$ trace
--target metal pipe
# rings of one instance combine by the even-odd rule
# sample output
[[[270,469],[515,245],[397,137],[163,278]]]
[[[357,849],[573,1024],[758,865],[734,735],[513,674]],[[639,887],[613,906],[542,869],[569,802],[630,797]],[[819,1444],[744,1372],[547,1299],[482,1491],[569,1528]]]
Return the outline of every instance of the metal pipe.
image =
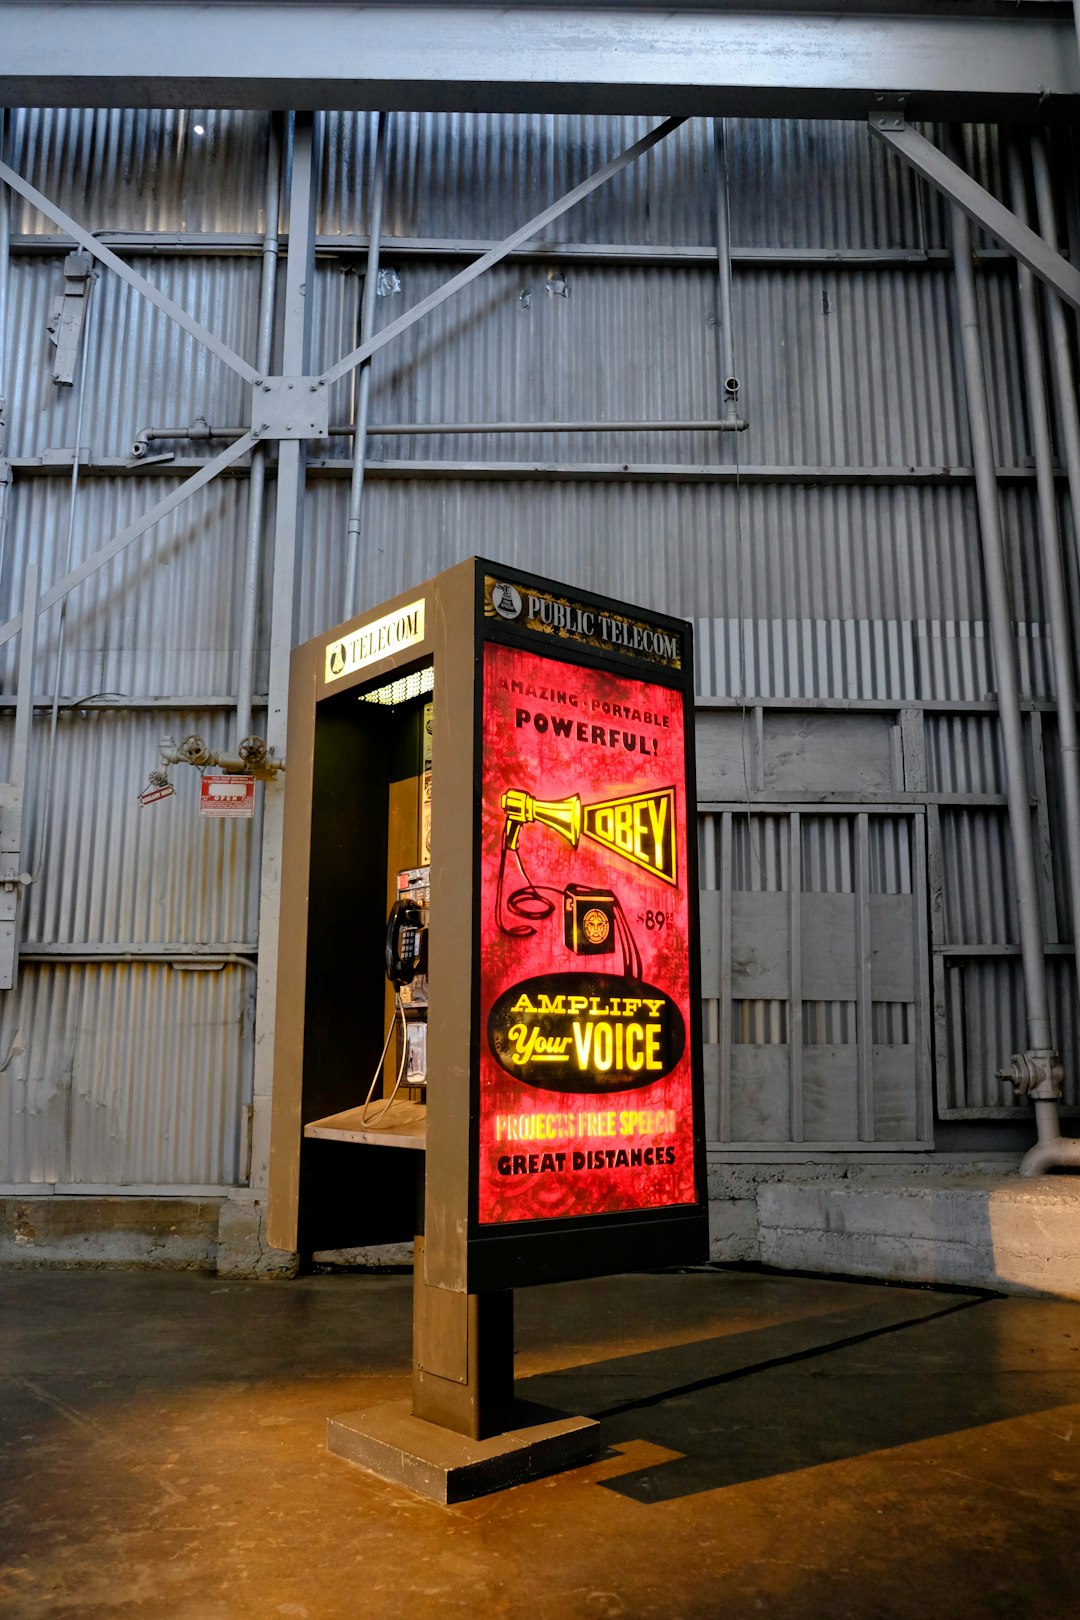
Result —
[[[367,425],[367,436],[428,436],[482,434],[549,434],[639,432],[743,432],[749,427],[748,422],[736,416],[723,419],[674,419],[605,421],[394,423]],[[184,427],[148,427],[141,429],[132,445],[132,456],[137,459],[145,458],[150,442],[185,439],[192,441],[237,439],[250,430],[241,426],[213,427],[200,421]],[[345,424],[333,424],[327,430],[329,436],[355,436],[356,421]]]
[[[34,863],[32,869],[35,882],[44,869],[52,825],[52,796],[61,684],[66,644],[67,594],[60,599],[55,653],[53,690],[41,814]],[[87,290],[87,307],[82,336],[74,445],[70,479],[64,572],[65,577],[71,574],[78,503],[81,447],[92,327],[96,317],[96,300],[92,297],[96,275],[91,275]],[[24,637],[27,628],[23,619],[21,627]]]
[[[238,744],[251,735],[263,521],[265,508],[266,446],[253,447],[249,482],[247,539],[238,642],[238,688],[236,724]],[[276,115],[270,115],[264,197],[264,225],[256,365],[261,376],[269,375],[273,350],[275,292],[279,246],[278,237],[281,172],[281,140]]]
[[[1075,951],[1080,921],[1080,763],[1072,653],[1068,619],[1068,601],[1052,463],[1052,445],[1034,277],[1025,266],[1017,266],[1023,354],[1037,483],[1040,543],[1047,594],[1053,654],[1065,816],[1066,852]],[[1056,1167],[1080,1169],[1080,1142],[1062,1137],[1057,1096],[1048,1094],[1034,1097],[1038,1141],[1022,1160],[1021,1174],[1031,1178]],[[1072,470],[1080,475],[1080,434],[1076,433],[1076,397],[1064,398],[1063,387],[1071,394],[1071,366],[1065,333],[1064,353],[1055,356],[1055,371],[1065,430],[1067,456],[1073,463]],[[1035,142],[1031,143],[1042,235],[1056,247],[1052,201],[1044,148],[1036,158]],[[1008,160],[1011,207],[1023,223],[1027,221],[1026,184],[1018,149],[1010,142]],[[1064,315],[1058,300],[1048,291],[1047,301],[1052,354],[1057,346],[1052,322],[1055,312],[1064,328]],[[1077,484],[1070,478],[1075,525]],[[1070,424],[1073,437],[1071,458],[1067,455]]]
[[[6,463],[8,440],[8,402],[7,395],[8,355],[8,312],[11,239],[10,226],[11,193],[9,188],[0,181],[0,578],[2,578],[6,547],[6,536],[10,482],[10,470]],[[0,108],[0,161],[4,159],[7,126],[5,112]]]
[[[345,605],[347,616],[355,610],[362,521],[362,512],[370,393],[371,359],[359,366],[355,391],[353,460],[346,542],[346,562]],[[362,345],[371,337],[374,327],[381,242],[385,176],[385,162],[388,116],[384,111],[377,114],[377,128],[369,223],[369,242],[360,313],[359,341]]]
[[[965,384],[974,469],[981,546],[1006,770],[1007,799],[1016,870],[1020,935],[1029,1043],[1034,1050],[1050,1050],[1051,1033],[1020,701],[1017,662],[1003,544],[985,375],[980,341],[969,223],[961,209],[951,208],[955,280],[959,309]]]
[[[1061,1137],[1057,1101],[1049,1099],[1035,1099],[1034,1104],[1038,1141],[1025,1155],[1020,1165],[1020,1174],[1028,1178],[1039,1176],[1055,1168],[1080,1168],[1080,1140]]]
[[[1045,297],[1049,343],[1055,387],[1061,441],[1067,472],[1072,513],[1074,545],[1080,545],[1080,412],[1074,380],[1067,317],[1060,300],[1047,289]],[[1052,249],[1058,250],[1058,239],[1053,195],[1045,140],[1040,132],[1032,135],[1031,150],[1035,195],[1040,233]],[[1073,926],[1080,929],[1080,918]]]
[[[1022,349],[1029,418],[1036,475],[1038,531],[1051,639],[1063,792],[1067,870],[1074,935],[1080,920],[1080,736],[1077,729],[1076,701],[1066,579],[1062,556],[1045,375],[1034,278],[1027,266],[1017,264]],[[1027,222],[1026,184],[1019,151],[1009,142],[1007,161],[1011,207],[1021,221]]]
[[[739,381],[735,369],[734,336],[732,305],[732,276],[726,133],[726,119],[713,118],[716,171],[717,264],[721,354],[726,421],[730,427],[742,430],[747,424],[738,418],[737,404]]]
[[[135,946],[130,949],[116,946],[101,952],[93,952],[77,947],[69,951],[31,949],[20,952],[20,959],[24,961],[70,965],[128,965],[159,964],[189,971],[195,970],[214,971],[227,964],[235,964],[257,971],[257,960],[231,952],[217,952],[210,948],[200,952],[170,952],[159,947],[143,947]]]

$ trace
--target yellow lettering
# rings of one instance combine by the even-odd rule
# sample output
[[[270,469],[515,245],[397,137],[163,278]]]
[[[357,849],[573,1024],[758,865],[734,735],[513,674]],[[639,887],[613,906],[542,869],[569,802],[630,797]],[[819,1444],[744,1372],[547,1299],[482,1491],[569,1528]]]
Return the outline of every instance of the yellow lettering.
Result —
[[[663,844],[668,806],[668,801],[666,797],[648,799],[648,810],[652,828],[655,849],[654,862],[658,869],[664,866],[663,852]]]
[[[582,1025],[575,1021],[573,1028],[573,1033],[577,1054],[579,1069],[584,1070],[588,1069],[594,1027],[590,1024]]]
[[[625,851],[632,853],[634,849],[633,814],[633,806],[629,803],[620,803],[615,810],[615,842]]]

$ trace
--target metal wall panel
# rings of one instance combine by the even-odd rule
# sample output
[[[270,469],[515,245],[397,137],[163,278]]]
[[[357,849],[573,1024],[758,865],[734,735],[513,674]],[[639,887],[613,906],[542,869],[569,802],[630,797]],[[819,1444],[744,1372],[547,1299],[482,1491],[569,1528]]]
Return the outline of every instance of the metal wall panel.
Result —
[[[430,114],[391,113],[387,149],[387,191],[383,230],[386,237],[480,240],[503,238],[627,148],[660,121],[652,117],[601,118],[571,115]],[[538,241],[702,245],[715,239],[711,135],[709,120],[691,120],[655,149],[550,227]],[[359,234],[367,231],[366,184],[374,141],[374,114],[333,112],[327,116],[319,231],[326,234]]]
[[[803,486],[725,486],[574,482],[417,481],[370,482],[362,560],[363,606],[371,605],[474,552],[521,565],[543,556],[545,569],[596,590],[608,589],[615,578],[626,597],[665,612],[701,617],[835,618],[981,617],[982,597],[972,503],[967,489],[844,488]],[[346,486],[335,482],[315,485],[309,497],[310,550],[322,558],[342,551],[347,507]],[[325,616],[319,625],[302,601],[302,634],[337,622]],[[933,537],[934,545],[916,551],[911,534]],[[945,578],[931,565],[945,552]]]
[[[6,161],[37,187],[92,231],[243,232],[261,230],[268,120],[265,113],[228,110],[23,109],[12,112]],[[27,203],[15,201],[12,232],[27,235],[55,235],[58,229]],[[194,133],[201,123],[204,135]]]
[[[983,700],[993,689],[972,493],[969,488],[742,486],[448,480],[372,481],[367,486],[360,568],[360,606],[369,606],[474,553],[544,571],[604,592],[616,577],[626,598],[697,621],[699,691],[706,696],[854,697]],[[308,543],[300,609],[301,636],[317,634],[343,617],[347,484],[324,480],[312,486],[308,500]],[[1022,686],[1035,697],[1050,691],[1048,644],[1039,624],[1024,620],[1020,640]],[[1030,492],[1012,491],[1002,505],[1015,545],[1032,514]],[[1041,589],[1029,566],[1016,579],[1017,611],[1041,610]]]
[[[813,467],[952,467],[969,465],[962,372],[950,269],[858,271],[828,267],[739,270],[734,283],[735,364],[742,383],[739,406],[751,424],[745,434],[502,435],[378,439],[379,422],[715,419],[720,416],[716,276],[709,266],[598,266],[566,261],[499,265],[435,311],[372,362],[371,455],[384,458],[654,462]],[[979,278],[987,328],[994,333],[987,364],[999,463],[1019,467],[1028,453],[1021,395],[1014,274],[994,263]],[[317,274],[315,364],[329,363],[352,346],[359,282],[330,263]],[[390,243],[382,260],[393,278],[377,302],[376,329],[390,323],[452,276],[455,266],[445,261],[394,260]],[[346,387],[338,384],[335,420],[348,420]]]
[[[240,1180],[243,1107],[250,1095],[253,972],[237,963],[212,971],[193,971],[162,964],[57,964],[24,965],[17,993],[0,997],[0,1184],[227,1185]]]
[[[1011,1052],[1027,1048],[1023,979],[1019,959],[1013,955],[978,959],[959,957],[945,959],[945,1020],[947,1028],[947,1062],[941,1067],[944,1085],[939,1097],[942,1106],[957,1114],[1012,1115],[1029,1120],[1029,1106],[1016,1107],[1012,1086],[997,1081],[996,1070],[1008,1062]],[[1074,1054],[1080,1034],[1077,1018],[1076,984],[1072,961],[1061,957],[1048,959],[1047,979],[1051,1024],[1059,1051]],[[1065,1062],[1065,1106],[1080,1106],[1080,1084],[1075,1063]]]
[[[173,767],[174,797],[143,807],[137,801],[151,768],[158,764],[159,741],[165,731],[179,738],[195,730],[214,748],[227,749],[235,742],[231,714],[166,710],[131,713],[73,708],[62,713],[51,746],[49,712],[38,711],[32,736],[24,825],[23,865],[35,877],[23,899],[23,936],[30,946],[162,944],[213,946],[251,944],[257,937],[258,845],[262,789],[253,819],[207,818],[198,815],[199,772],[187,767]],[[12,727],[10,715],[0,722],[0,756],[7,765]]]
[[[224,477],[209,485],[77,587],[66,600],[60,690],[68,701],[104,693],[113,697],[226,696],[236,691],[236,651],[246,536],[247,481]],[[30,478],[15,480],[1,583],[5,615],[20,611],[25,567],[29,560],[40,562],[42,591],[67,573],[71,487],[68,478]],[[120,479],[80,478],[69,562],[76,567],[172,488],[176,481],[150,473]],[[35,692],[40,695],[55,690],[60,606],[39,620]],[[14,689],[19,645],[12,640],[0,652],[0,676],[9,692]]]
[[[760,257],[735,271],[735,342],[748,433],[379,438],[378,422],[711,417],[720,410],[715,272],[709,264],[593,264],[559,255],[560,242],[704,247],[716,237],[716,130],[697,119],[550,229],[550,256],[499,267],[374,361],[371,456],[376,462],[460,461],[811,469],[800,482],[547,481],[371,477],[367,489],[358,604],[344,602],[347,479],[311,480],[297,604],[301,640],[477,551],[696,620],[701,693],[742,698],[975,701],[994,690],[971,484],[815,483],[813,468],[963,468],[970,460],[950,269],[939,262],[842,269],[813,255],[945,248],[948,211],[857,124],[729,121],[726,128],[733,244]],[[135,802],[163,731],[197,730],[219,748],[235,741],[228,712],[84,711],[78,699],[227,697],[234,692],[247,481],[222,479],[81,587],[68,603],[59,689],[65,701],[50,765],[48,718],[35,720],[27,822],[32,884],[22,922],[30,943],[46,948],[250,944],[256,925],[257,824],[199,822],[195,772],[176,770],[177,799],[143,810]],[[234,1180],[250,1041],[247,968],[193,976],[167,967],[28,964],[17,992],[0,999],[1,1180],[197,1183]],[[83,387],[56,388],[46,327],[61,286],[57,255],[17,254],[11,282],[10,451],[21,456],[72,447],[82,394],[81,445],[95,458],[125,456],[140,427],[246,421],[244,385],[105,271],[92,292]],[[6,152],[16,167],[95,230],[252,233],[260,230],[267,121],[261,113],[17,112]],[[466,242],[500,237],[636,139],[655,119],[393,114],[390,129],[384,288],[376,319],[383,326],[452,274],[459,260],[394,255],[395,236]],[[942,815],[948,939],[995,947],[1012,940],[1014,902],[1001,810],[968,806]],[[258,259],[147,255],[135,266],[245,356],[254,353]],[[17,610],[26,561],[40,561],[45,587],[66,570],[70,480],[17,474],[0,580],[0,614]],[[1028,458],[1011,268],[989,258],[978,274],[998,461],[1016,469]],[[1013,960],[998,969],[982,960],[961,967],[971,1020],[949,1103],[996,1107],[973,1029],[996,1061],[1023,1040]],[[1030,483],[1001,492],[1025,691],[1044,698],[1051,688]],[[364,232],[374,116],[328,115],[320,230],[330,237]],[[1000,792],[995,722],[975,716],[928,721],[928,787],[943,794]],[[70,556],[84,558],[169,487],[170,473],[81,477]],[[777,998],[739,997],[742,1045],[778,1040],[800,1022],[818,1048],[852,1048],[852,1002],[824,991],[780,1014]],[[322,255],[313,286],[316,364],[333,360],[354,341],[359,260]],[[787,820],[756,817],[757,843],[729,826],[733,887],[758,899],[786,888]],[[800,851],[807,896],[852,893],[851,854],[833,819],[804,812]],[[907,895],[914,883],[903,818],[872,817],[868,860],[873,897]],[[718,1055],[731,1000],[706,1001],[707,1058],[719,1077],[710,1102],[713,1134],[738,1137]],[[874,1046],[910,1045],[908,1002],[872,1005]],[[966,133],[972,172],[1001,193],[996,131]],[[47,695],[56,683],[57,612],[41,622],[35,689]],[[705,888],[715,890],[724,855],[711,831],[702,845]],[[50,236],[54,228],[17,200],[14,233]],[[0,654],[2,690],[14,690],[17,641]],[[350,387],[336,388],[331,419],[348,419]],[[1051,753],[1048,769],[1054,834],[1059,792]],[[904,1123],[896,1112],[875,1123],[878,1140]],[[318,450],[342,461],[351,447],[339,437]],[[10,717],[0,725],[0,770],[10,745]]]
[[[785,814],[735,810],[701,817],[704,1023],[708,1114],[713,1139],[732,1144],[814,1145],[866,1150],[883,1143],[913,1146],[929,1137],[929,984],[920,966],[925,925],[921,818],[908,815],[805,810]]]
[[[91,294],[83,334],[82,365],[73,388],[51,382],[53,348],[45,331],[63,291],[62,259],[16,256],[11,263],[11,323],[19,341],[12,343],[8,390],[9,454],[32,456],[51,448],[72,447],[82,397],[81,445],[93,456],[128,456],[137,431],[146,426],[185,426],[200,415],[215,426],[250,423],[250,388],[232,371],[106,267],[100,267]],[[146,258],[133,255],[130,265],[176,303],[192,314],[243,357],[254,358],[260,268],[257,259],[218,257]],[[155,447],[190,454],[190,445],[169,444]]]
[[[575,420],[717,419],[721,413],[718,384],[715,275],[707,270],[565,265],[553,281],[544,265],[500,265],[435,311],[372,362],[371,456],[386,459],[733,463],[734,451],[720,434],[465,435],[379,438],[379,422],[543,422]],[[350,345],[339,336],[355,322],[356,279],[329,268],[317,277],[322,309],[314,349],[317,363],[334,359]],[[397,271],[401,292],[379,298],[377,327],[388,324],[450,277],[452,264],[403,262]],[[336,420],[348,420],[344,385],[337,386]]]
[[[728,121],[729,185],[733,244],[840,249],[887,247],[921,248],[926,245],[919,191],[910,171],[877,146],[864,127],[854,123],[739,119]]]
[[[389,122],[387,237],[501,238],[640,137],[656,119],[549,115],[393,113]],[[902,247],[916,252],[946,243],[944,204],[919,188],[910,169],[889,155],[860,122],[725,119],[733,246],[847,250]],[[554,241],[701,245],[714,240],[715,153],[712,120],[693,119],[640,163],[548,229]],[[329,234],[362,234],[367,231],[366,184],[374,143],[374,114],[329,113],[323,172],[320,231]],[[969,135],[968,161],[983,184],[1000,184],[995,130],[978,129]],[[943,130],[921,125],[928,137],[942,141]]]

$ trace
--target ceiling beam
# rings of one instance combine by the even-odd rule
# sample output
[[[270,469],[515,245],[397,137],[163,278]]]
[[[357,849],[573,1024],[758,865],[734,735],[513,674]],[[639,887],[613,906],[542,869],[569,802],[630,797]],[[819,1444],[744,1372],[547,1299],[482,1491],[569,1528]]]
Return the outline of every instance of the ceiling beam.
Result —
[[[947,9],[884,15],[846,6],[837,12],[741,8],[645,5],[518,5],[383,3],[356,5],[323,0],[210,0],[36,0],[32,3],[0,3],[0,105],[486,110],[865,118],[874,105],[902,105],[908,118],[1052,121],[1080,117],[1080,68],[1071,6],[1019,4],[1007,14],[987,3],[988,16]]]

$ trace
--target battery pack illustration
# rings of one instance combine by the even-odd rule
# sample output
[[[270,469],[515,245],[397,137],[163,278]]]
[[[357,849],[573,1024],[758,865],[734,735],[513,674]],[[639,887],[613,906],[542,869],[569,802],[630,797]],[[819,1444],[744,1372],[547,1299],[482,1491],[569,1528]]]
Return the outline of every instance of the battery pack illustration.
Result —
[[[570,884],[564,891],[563,919],[564,923],[564,944],[578,955],[595,955],[612,953],[615,949],[616,937],[615,917],[617,901],[613,890]]]

